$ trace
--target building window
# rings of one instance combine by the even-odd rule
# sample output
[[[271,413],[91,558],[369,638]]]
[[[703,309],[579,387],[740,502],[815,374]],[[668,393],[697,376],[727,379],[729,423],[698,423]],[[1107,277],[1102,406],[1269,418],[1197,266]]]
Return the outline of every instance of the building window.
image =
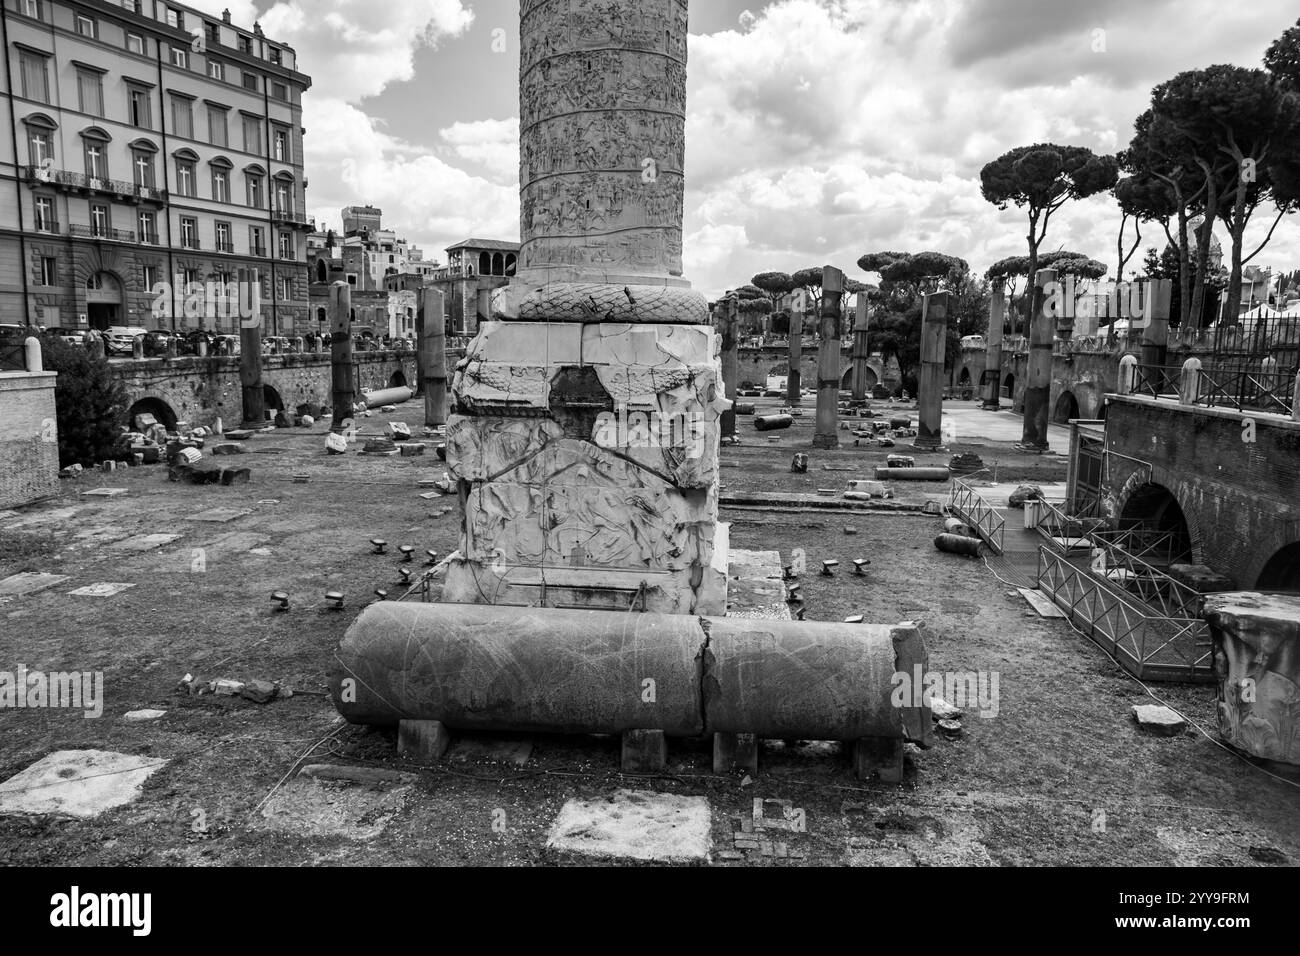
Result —
[[[97,238],[108,237],[110,228],[109,209],[105,204],[92,203],[90,207],[90,218],[92,235]]]
[[[285,301],[292,300],[293,296],[293,287],[292,278],[285,276],[278,277],[279,287],[279,301]]]
[[[249,37],[241,34],[238,39],[238,48],[241,53],[251,54],[253,48],[252,39]]]
[[[171,100],[173,133],[181,138],[193,139],[192,103],[188,98],[172,95]]]
[[[148,211],[141,211],[138,216],[138,224],[141,243],[150,244],[157,244],[158,240],[156,225],[156,213]],[[146,281],[146,287],[150,289],[154,283]]]
[[[181,217],[180,222],[181,244],[183,248],[196,250],[199,248],[197,219],[192,217]]]
[[[93,18],[82,14],[77,14],[75,20],[76,34],[92,38],[97,38],[97,23]]]
[[[137,149],[134,153],[134,181],[136,186],[152,189],[155,185],[154,162],[153,155]]]
[[[52,197],[38,196],[35,199],[35,230],[45,232],[57,232],[57,225],[54,210],[54,201]]]
[[[23,94],[25,98],[49,104],[50,100],[48,74],[47,57],[23,50],[19,55]]]
[[[264,149],[261,120],[253,117],[244,116],[242,122],[244,151],[258,155],[264,155]]]
[[[56,286],[59,284],[57,270],[57,259],[50,257],[42,257],[40,261],[40,285],[45,286]]]
[[[291,162],[288,140],[288,131],[281,129],[275,129],[273,139],[273,154],[276,161],[288,163]]]
[[[221,62],[213,60],[208,60],[208,76],[212,79],[223,82],[225,81],[225,64]]]
[[[184,13],[172,7],[167,7],[165,16],[167,25],[174,28],[184,30]]]
[[[278,65],[282,63],[282,52],[279,48],[272,46],[268,46],[268,58],[271,63]]]
[[[266,249],[264,239],[264,231],[262,227],[250,227],[250,255],[257,257],[266,257]]]
[[[77,83],[79,102],[79,109],[83,112],[99,117],[104,117],[102,76],[98,72],[82,69],[77,69]]]
[[[157,267],[152,265],[146,265],[142,267],[142,283],[145,290],[152,290],[157,284]]]
[[[293,210],[292,193],[292,188],[290,184],[284,181],[277,181],[276,186],[276,210],[281,213],[292,214]]]
[[[43,167],[47,160],[53,161],[52,140],[50,131],[43,128],[29,127],[29,154],[31,165],[35,167]]]
[[[293,238],[293,234],[289,232],[281,232],[279,238],[279,257],[282,259],[291,260],[295,258],[295,251]]]
[[[42,5],[40,0],[23,0],[22,7],[22,12],[27,16],[39,20],[43,19],[42,14]]]
[[[104,143],[97,140],[85,140],[85,164],[87,176],[93,179],[108,179],[108,173],[106,153]]]
[[[224,168],[214,167],[212,170],[212,199],[218,202],[230,203],[229,182],[229,174]]]
[[[251,174],[247,174],[247,193],[248,205],[253,208],[264,208],[263,191],[263,181],[261,175]]]
[[[184,69],[188,69],[188,50],[177,47],[170,47],[170,62],[172,66]]]
[[[176,161],[177,189],[180,194],[187,197],[196,197],[196,166],[193,160],[178,158]]]
[[[213,145],[225,148],[228,144],[228,127],[227,112],[223,109],[209,106],[208,111],[208,124],[209,142]]]
[[[215,233],[216,237],[217,251],[227,253],[233,253],[233,248],[232,231],[230,223],[218,221],[215,225]]]
[[[287,85],[280,82],[273,82],[271,85],[271,97],[279,101],[289,102],[289,94]]]
[[[260,89],[258,75],[252,73],[244,72],[242,75],[242,85],[245,90],[256,91]]]
[[[129,118],[132,125],[142,128],[152,128],[150,95],[146,89],[130,88]]]
[[[142,35],[127,32],[126,37],[126,47],[128,52],[139,55],[145,55],[145,41]]]

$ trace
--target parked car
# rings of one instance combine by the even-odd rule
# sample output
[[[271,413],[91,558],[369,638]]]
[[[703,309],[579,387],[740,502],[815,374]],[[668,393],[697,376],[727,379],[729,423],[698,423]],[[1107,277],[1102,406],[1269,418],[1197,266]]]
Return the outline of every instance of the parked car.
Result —
[[[0,371],[24,371],[26,367],[25,352],[25,341],[30,333],[27,327],[9,324],[0,324]]]
[[[187,355],[199,355],[199,342],[205,342],[207,346],[207,354],[212,355],[214,351],[213,345],[215,334],[206,330],[193,330],[178,337],[178,354]]]
[[[60,339],[68,345],[79,346],[84,344],[84,338],[85,330],[61,328],[47,328],[44,334],[48,336]]]
[[[178,337],[169,331],[163,330],[155,330],[145,333],[144,351],[146,356],[154,357],[167,356],[169,343]]]
[[[103,332],[106,354],[132,354],[135,339],[145,335],[148,330],[142,328],[128,327],[110,327]]]
[[[236,356],[241,354],[241,338],[237,335],[227,335],[215,335],[209,349],[209,355],[220,354],[224,345],[226,355]]]

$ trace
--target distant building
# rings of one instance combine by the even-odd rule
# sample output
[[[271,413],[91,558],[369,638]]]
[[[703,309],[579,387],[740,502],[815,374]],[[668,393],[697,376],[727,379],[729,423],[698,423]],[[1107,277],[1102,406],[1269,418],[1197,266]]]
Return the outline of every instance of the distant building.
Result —
[[[375,336],[403,337],[414,332],[415,292],[440,265],[436,262],[426,262],[422,250],[383,227],[381,209],[371,206],[350,206],[342,210],[343,234],[318,230],[308,237],[307,250],[311,305],[318,331],[325,330],[330,284],[345,280],[352,288],[353,321],[359,332],[372,331]]]
[[[515,275],[521,244],[513,242],[481,239],[469,239],[447,248],[448,266],[431,271],[430,282],[444,292],[450,335],[472,336],[477,334],[479,323],[489,316],[491,290],[507,285]]]
[[[238,331],[238,316],[159,316],[154,309],[156,283],[231,282],[242,267],[259,270],[267,334],[292,334],[308,326],[305,193],[302,99],[312,80],[298,70],[294,49],[265,37],[257,23],[249,30],[175,2],[35,0],[5,0],[1,7],[9,72],[5,93],[13,136],[0,138],[0,300],[11,320],[72,329],[116,325]]]

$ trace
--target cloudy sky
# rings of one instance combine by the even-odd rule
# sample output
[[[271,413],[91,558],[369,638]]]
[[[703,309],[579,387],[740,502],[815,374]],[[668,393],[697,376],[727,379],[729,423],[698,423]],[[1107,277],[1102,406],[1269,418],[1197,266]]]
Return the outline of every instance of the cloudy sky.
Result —
[[[773,0],[696,0],[691,6],[685,259],[687,277],[709,296],[743,283],[757,271],[835,264],[861,279],[855,261],[866,251],[931,249],[963,257],[981,271],[997,258],[1025,252],[1026,223],[1017,209],[1000,213],[980,196],[979,169],[1008,149],[1038,141],[1068,143],[1110,153],[1125,146],[1154,85],[1181,71],[1222,62],[1257,67],[1267,46],[1300,16],[1294,0],[1145,0]],[[337,225],[341,206],[371,202],[385,209],[385,222],[443,261],[445,246],[471,236],[517,240],[517,0],[188,0],[213,14],[229,6],[237,24],[260,19],[268,36],[291,44],[314,84],[304,104],[310,210],[320,221]],[[1096,199],[1065,208],[1051,226],[1046,247],[1075,249],[1115,266],[1119,217],[1112,200]],[[1255,264],[1300,269],[1300,216],[1290,216]],[[1268,227],[1253,227],[1256,244]]]

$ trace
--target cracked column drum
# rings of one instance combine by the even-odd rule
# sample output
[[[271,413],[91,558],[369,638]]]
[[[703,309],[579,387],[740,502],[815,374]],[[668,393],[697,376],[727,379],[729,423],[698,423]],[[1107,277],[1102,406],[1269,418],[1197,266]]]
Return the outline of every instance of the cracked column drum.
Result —
[[[704,709],[709,732],[754,734],[761,738],[792,738],[818,740],[854,740],[873,737],[900,738],[928,744],[931,720],[928,708],[896,706],[894,699],[895,674],[906,674],[912,680],[929,667],[919,628],[910,624],[891,626],[726,618],[709,620],[709,656],[705,666]]]
[[[521,120],[521,270],[564,267],[589,272],[664,277],[682,274],[687,36],[687,0],[521,0],[520,116]]]
[[[697,660],[706,639],[697,617],[588,611],[540,610],[505,607],[382,603],[370,606],[347,633],[338,651],[339,672],[332,679],[333,696],[340,713],[351,723],[376,726],[395,725],[401,720],[438,720],[453,729],[559,733],[613,733],[641,729],[661,730],[676,737],[702,734]],[[355,680],[353,696],[344,681]]]

